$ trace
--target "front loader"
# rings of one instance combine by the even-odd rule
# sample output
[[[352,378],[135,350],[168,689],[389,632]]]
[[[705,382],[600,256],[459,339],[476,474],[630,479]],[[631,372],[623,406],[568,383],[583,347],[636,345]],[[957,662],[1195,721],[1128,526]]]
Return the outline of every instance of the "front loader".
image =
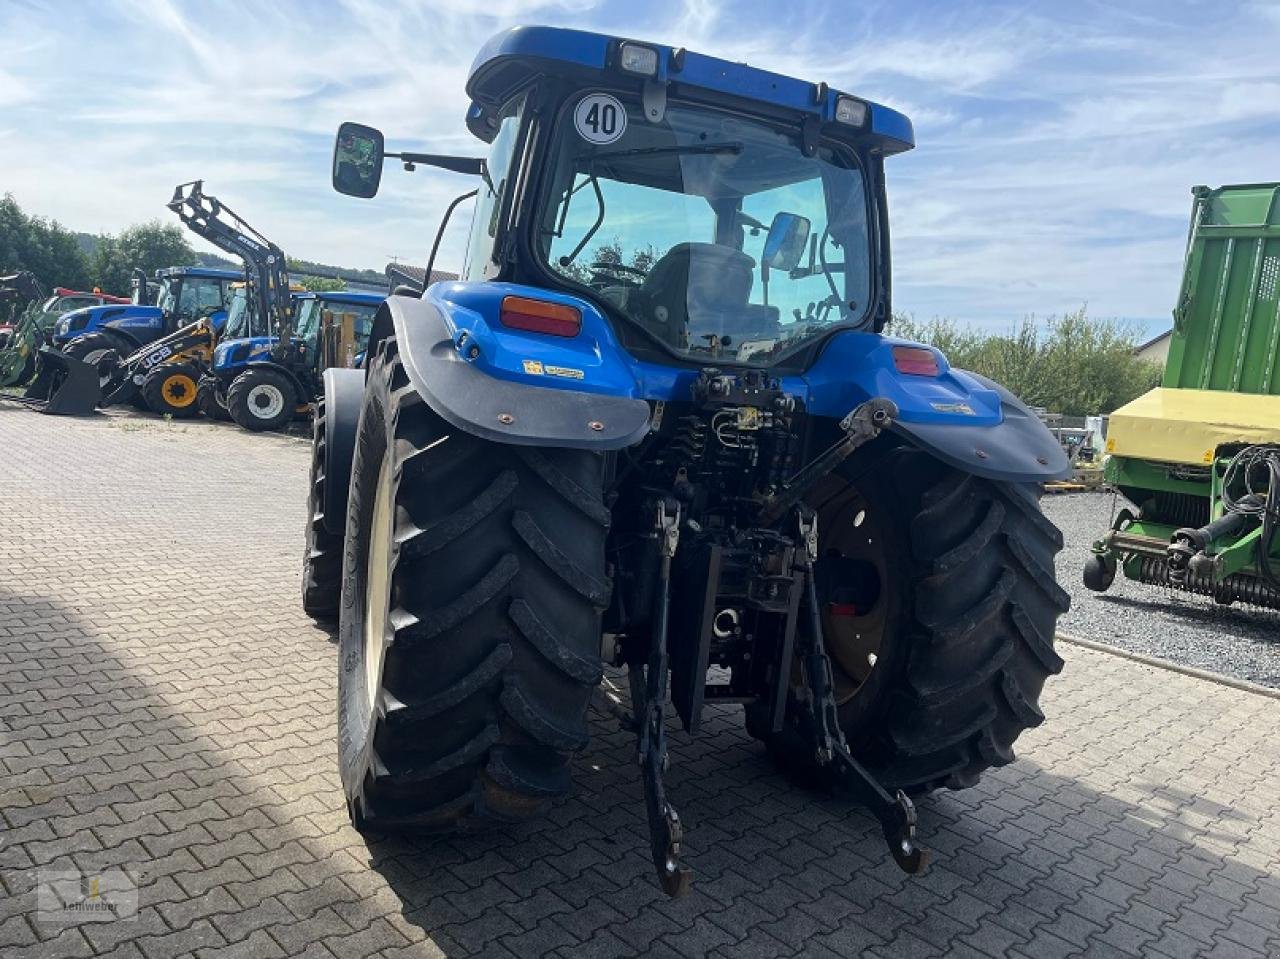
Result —
[[[1095,547],[1084,569],[1084,585],[1100,593],[1110,588],[1119,570],[1131,581],[1206,597],[1221,605],[1240,603],[1280,611],[1280,183],[1193,188],[1193,209],[1174,329],[1162,384],[1111,415],[1106,444],[1105,478],[1129,500]]]
[[[365,318],[383,298],[379,295],[344,291],[313,294],[291,286],[285,252],[214,196],[204,193],[202,180],[178,185],[169,206],[190,230],[245,262],[247,283],[242,304],[244,324],[227,331],[198,382],[196,404],[213,418],[229,417],[243,428],[255,431],[281,429],[301,410],[308,410],[318,392],[320,375],[326,367],[326,355],[341,341],[344,330],[352,353],[362,352],[370,324]]]
[[[94,411],[98,398],[97,378],[93,368],[45,346],[50,320],[58,315],[44,309],[44,292],[35,276],[27,270],[10,276],[0,277],[0,302],[7,302],[17,316],[0,347],[0,388],[27,384],[21,401],[42,412],[60,415],[84,415]]]
[[[312,614],[339,618],[339,766],[351,819],[359,829],[449,830],[529,818],[570,790],[570,759],[588,742],[587,707],[606,667],[626,668],[652,860],[663,890],[679,896],[691,881],[681,853],[687,827],[666,784],[668,710],[696,734],[709,706],[739,706],[747,729],[781,765],[857,800],[879,820],[891,858],[909,874],[924,868],[913,796],[975,784],[983,770],[1013,761],[1013,741],[1045,718],[1037,702],[1045,679],[1062,668],[1053,633],[1069,599],[1053,575],[1063,538],[1038,507],[1043,482],[1069,474],[1065,453],[1029,408],[998,384],[950,366],[938,349],[882,335],[891,310],[885,159],[913,147],[912,124],[899,112],[829,87],[672,47],[571,30],[531,27],[500,33],[481,50],[467,79],[467,128],[489,147],[485,159],[387,151],[379,130],[344,123],[334,151],[333,185],[348,196],[375,196],[385,157],[473,176],[475,205],[462,279],[389,297],[376,316],[363,369],[327,371],[323,412],[316,422],[303,603]]]

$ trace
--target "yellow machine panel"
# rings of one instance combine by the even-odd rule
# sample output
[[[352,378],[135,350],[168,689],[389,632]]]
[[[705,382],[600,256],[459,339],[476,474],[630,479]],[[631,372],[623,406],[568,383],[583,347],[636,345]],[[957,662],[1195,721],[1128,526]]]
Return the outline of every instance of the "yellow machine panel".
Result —
[[[1164,462],[1206,465],[1213,461],[1216,447],[1229,443],[1280,443],[1280,396],[1163,387],[1154,389],[1113,413],[1108,426],[1106,451],[1119,456]]]

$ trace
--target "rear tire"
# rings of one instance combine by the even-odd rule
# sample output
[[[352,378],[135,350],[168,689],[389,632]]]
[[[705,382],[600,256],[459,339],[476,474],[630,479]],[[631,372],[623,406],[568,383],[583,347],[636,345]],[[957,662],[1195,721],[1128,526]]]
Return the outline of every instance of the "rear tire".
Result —
[[[508,821],[530,818],[569,789],[569,757],[587,743],[586,713],[592,689],[600,680],[600,614],[610,595],[603,548],[610,515],[602,503],[604,458],[590,451],[517,447],[484,441],[451,428],[427,407],[402,371],[394,339],[387,339],[372,364],[356,441],[344,558],[339,661],[339,767],[353,823],[358,827],[452,829],[489,820]]]
[[[197,386],[200,376],[198,368],[192,363],[173,362],[160,364],[148,373],[142,385],[141,394],[147,406],[152,412],[177,418],[190,418],[198,415]]]
[[[224,406],[218,401],[217,392],[218,382],[215,377],[204,375],[197,384],[196,404],[201,415],[211,420],[220,421],[230,421],[230,415]]]
[[[320,621],[332,621],[338,618],[342,580],[343,537],[330,532],[326,524],[325,493],[326,418],[322,399],[314,416],[312,454],[308,498],[308,519],[303,563],[302,600],[304,612]]]
[[[819,601],[830,614],[849,608],[848,588],[867,597],[844,625],[834,627],[826,640],[839,692],[844,687],[839,718],[853,755],[887,787],[917,793],[940,787],[961,788],[975,784],[983,770],[1013,761],[1013,744],[1022,731],[1044,721],[1037,701],[1047,676],[1060,672],[1063,662],[1054,649],[1055,621],[1069,608],[1069,596],[1054,580],[1054,558],[1063,546],[1061,533],[1039,511],[1040,487],[999,483],[955,471],[920,451],[904,447],[881,448],[882,461],[868,470],[866,457],[855,456],[812,501],[819,514]],[[856,526],[852,541],[879,557],[874,589],[840,582],[840,575],[830,576],[823,596],[824,569],[856,568],[853,561],[828,551]],[[753,731],[767,741],[772,755],[782,765],[812,777],[818,770],[794,726],[798,707],[794,701],[788,705],[789,726],[779,735]],[[879,630],[873,658],[868,655],[870,630]]]
[[[297,403],[296,391],[291,381],[283,374],[270,368],[260,367],[248,369],[234,380],[227,392],[227,406],[231,419],[238,425],[250,431],[270,431],[280,429],[290,422],[295,414]]]

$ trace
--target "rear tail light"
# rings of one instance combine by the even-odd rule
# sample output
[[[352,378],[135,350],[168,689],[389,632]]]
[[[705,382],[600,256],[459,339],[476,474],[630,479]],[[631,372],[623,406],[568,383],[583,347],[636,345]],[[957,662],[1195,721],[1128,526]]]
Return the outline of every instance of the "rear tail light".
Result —
[[[581,313],[576,307],[517,296],[507,296],[502,301],[499,318],[502,325],[509,328],[564,337],[576,337],[581,330]]]
[[[940,370],[936,355],[930,349],[919,347],[895,346],[892,351],[895,368],[901,373],[910,375],[931,376],[939,376]]]

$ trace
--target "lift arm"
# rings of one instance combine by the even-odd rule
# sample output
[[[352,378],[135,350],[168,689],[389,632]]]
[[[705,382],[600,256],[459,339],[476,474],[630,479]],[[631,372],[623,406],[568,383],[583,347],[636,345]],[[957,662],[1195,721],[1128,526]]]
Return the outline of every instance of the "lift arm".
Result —
[[[214,196],[204,194],[201,179],[176,186],[168,208],[177,214],[188,228],[217,247],[240,258],[245,264],[252,299],[261,327],[269,335],[274,331],[278,338],[277,349],[283,353],[290,348],[294,313],[285,253]]]

